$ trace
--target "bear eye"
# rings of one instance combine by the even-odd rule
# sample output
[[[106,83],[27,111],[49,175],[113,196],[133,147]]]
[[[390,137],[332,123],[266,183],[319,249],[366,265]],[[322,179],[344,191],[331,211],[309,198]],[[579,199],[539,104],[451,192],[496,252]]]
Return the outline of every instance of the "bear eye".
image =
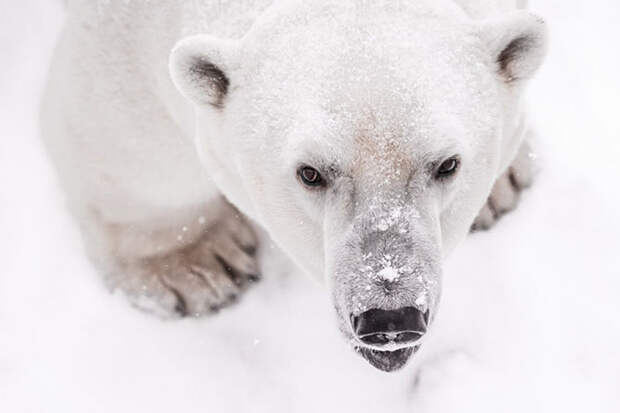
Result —
[[[439,179],[446,178],[452,176],[457,170],[459,166],[460,162],[458,157],[454,156],[442,162],[436,172],[436,178]]]
[[[298,175],[303,184],[310,187],[315,187],[323,185],[324,181],[320,173],[315,169],[308,166],[304,166],[298,169]]]

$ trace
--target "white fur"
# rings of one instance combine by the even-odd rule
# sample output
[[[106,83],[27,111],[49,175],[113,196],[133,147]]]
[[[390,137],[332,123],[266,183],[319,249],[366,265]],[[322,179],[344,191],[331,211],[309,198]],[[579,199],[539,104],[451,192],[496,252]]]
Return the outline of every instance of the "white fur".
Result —
[[[544,27],[539,19],[517,9],[521,1],[380,0],[260,1],[245,0],[172,2],[118,1],[104,2],[70,1],[69,19],[57,52],[44,107],[44,127],[51,152],[70,197],[71,204],[87,230],[95,234],[107,223],[153,225],[142,233],[177,226],[179,221],[191,221],[222,192],[232,203],[266,229],[273,239],[308,273],[328,281],[345,331],[345,317],[365,280],[348,278],[362,259],[349,250],[352,240],[360,240],[395,208],[404,211],[391,225],[397,238],[404,233],[413,252],[399,262],[411,272],[411,295],[400,297],[391,304],[376,294],[362,305],[390,307],[423,302],[434,308],[438,303],[441,260],[464,237],[495,182],[514,158],[526,128],[520,104],[524,81],[532,75],[544,55]],[[205,58],[222,70],[231,82],[221,109],[209,104],[214,92],[195,80],[188,69],[193,57]],[[313,193],[301,186],[294,174],[299,163],[328,162],[340,168],[341,176],[328,193]],[[462,168],[454,180],[439,186],[422,173],[430,163],[455,154],[462,158]],[[513,39],[529,35],[532,47],[509,64],[510,80],[498,73],[497,56]],[[128,245],[123,254],[147,254],[143,247]],[[89,243],[106,244],[105,235],[94,236]],[[178,93],[168,75],[168,55],[172,49],[169,66]]]

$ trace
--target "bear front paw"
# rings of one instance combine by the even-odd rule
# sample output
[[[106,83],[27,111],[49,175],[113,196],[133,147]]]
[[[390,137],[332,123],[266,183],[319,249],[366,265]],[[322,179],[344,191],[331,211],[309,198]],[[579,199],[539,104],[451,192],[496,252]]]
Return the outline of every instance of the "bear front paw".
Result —
[[[207,230],[199,240],[193,244],[163,255],[140,259],[125,266],[123,280],[120,286],[129,296],[131,301],[139,308],[165,316],[199,316],[215,312],[235,302],[248,286],[260,279],[256,254],[257,248],[257,238],[246,219],[230,206],[220,217],[215,224]]]
[[[516,158],[504,174],[499,177],[495,183],[485,205],[479,213],[471,227],[471,231],[487,230],[494,226],[501,217],[516,208],[519,202],[521,192],[532,184],[533,178],[533,157],[530,147],[527,143],[523,143]]]

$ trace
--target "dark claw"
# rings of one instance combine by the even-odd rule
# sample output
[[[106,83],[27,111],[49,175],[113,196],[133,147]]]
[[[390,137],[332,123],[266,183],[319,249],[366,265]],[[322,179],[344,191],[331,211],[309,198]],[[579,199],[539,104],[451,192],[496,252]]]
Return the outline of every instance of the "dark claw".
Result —
[[[222,267],[230,277],[233,282],[239,287],[241,287],[247,283],[245,282],[256,282],[260,280],[260,275],[256,274],[248,274],[246,275],[239,272],[229,265],[223,258],[216,254],[216,258]]]
[[[240,245],[240,247],[242,250],[243,251],[250,256],[254,257],[257,251],[257,247],[254,245]]]
[[[187,308],[187,304],[185,300],[179,291],[173,287],[169,285],[161,279],[162,284],[175,296],[176,301],[175,305],[174,310],[180,317],[186,317],[189,313]]]
[[[237,272],[221,257],[221,256],[217,255],[215,257],[225,271],[235,283],[235,284],[239,285],[240,278],[241,278]]]
[[[239,298],[237,294],[229,294],[227,298],[230,303],[235,303],[238,299]]]
[[[519,192],[523,189],[519,183],[516,176],[514,171],[512,170],[511,170],[508,176],[509,177],[509,181],[511,185],[511,186],[515,192]]]
[[[474,222],[470,228],[470,232],[473,233],[483,231],[489,230],[488,229],[491,227],[487,225],[480,225],[475,223]]]
[[[209,306],[209,311],[212,313],[217,313],[221,310],[221,306],[217,305],[213,305]]]
[[[182,317],[186,317],[188,314],[187,305],[184,299],[179,292],[173,289],[171,289],[172,293],[174,294],[177,301],[175,305],[175,312],[181,316]]]

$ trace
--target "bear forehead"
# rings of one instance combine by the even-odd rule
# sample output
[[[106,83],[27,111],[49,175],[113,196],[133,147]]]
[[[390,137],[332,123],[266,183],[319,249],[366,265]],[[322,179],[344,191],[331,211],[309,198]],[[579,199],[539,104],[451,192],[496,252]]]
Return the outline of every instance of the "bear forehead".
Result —
[[[347,99],[347,95],[355,95],[357,100],[374,101],[382,100],[389,106],[409,105],[412,96],[425,103],[437,95],[457,94],[464,96],[485,89],[479,82],[490,59],[486,54],[479,37],[472,26],[453,19],[443,20],[434,15],[423,15],[414,21],[405,16],[383,10],[377,13],[361,12],[362,16],[348,16],[341,18],[326,17],[324,13],[316,17],[303,16],[304,24],[297,22],[284,30],[273,27],[262,28],[271,36],[269,40],[253,35],[243,48],[247,54],[243,64],[245,84],[252,84],[263,94],[277,95],[283,100],[294,100],[315,98],[324,103],[339,100],[344,104],[355,103],[355,99]],[[360,4],[364,2],[350,0],[344,3]]]
[[[271,108],[272,115],[277,112],[277,128],[269,128],[284,131],[292,145],[310,148],[309,152],[318,152],[323,148],[345,164],[367,165],[372,162],[411,167],[412,158],[420,159],[451,147],[473,141],[469,135],[492,124],[494,108],[488,109],[488,103],[493,97],[493,89],[482,92],[478,80],[472,80],[459,72],[432,79],[383,70],[368,67],[364,73],[354,73],[358,70],[343,67],[340,74],[338,68],[328,80],[304,78],[289,87],[275,84],[274,89],[261,89],[261,101]]]
[[[362,23],[366,26],[385,20],[395,23],[401,21],[408,25],[413,23],[411,19],[418,21],[425,19],[436,19],[457,21],[462,20],[467,16],[464,10],[453,0],[311,0],[274,0],[272,4],[259,19],[259,25],[271,29],[272,34],[284,27],[290,29],[302,26],[307,27],[314,23],[319,23],[321,27],[354,26],[358,23]]]
[[[370,50],[379,47],[386,53],[400,44],[410,45],[417,42],[419,46],[430,43],[434,38],[450,36],[460,40],[462,30],[468,26],[464,12],[451,1],[433,0],[301,0],[276,2],[264,15],[260,17],[246,38],[252,49],[268,54],[273,58],[288,52],[297,53],[303,49],[304,55],[313,54],[319,56],[329,50],[340,54],[352,47]]]

